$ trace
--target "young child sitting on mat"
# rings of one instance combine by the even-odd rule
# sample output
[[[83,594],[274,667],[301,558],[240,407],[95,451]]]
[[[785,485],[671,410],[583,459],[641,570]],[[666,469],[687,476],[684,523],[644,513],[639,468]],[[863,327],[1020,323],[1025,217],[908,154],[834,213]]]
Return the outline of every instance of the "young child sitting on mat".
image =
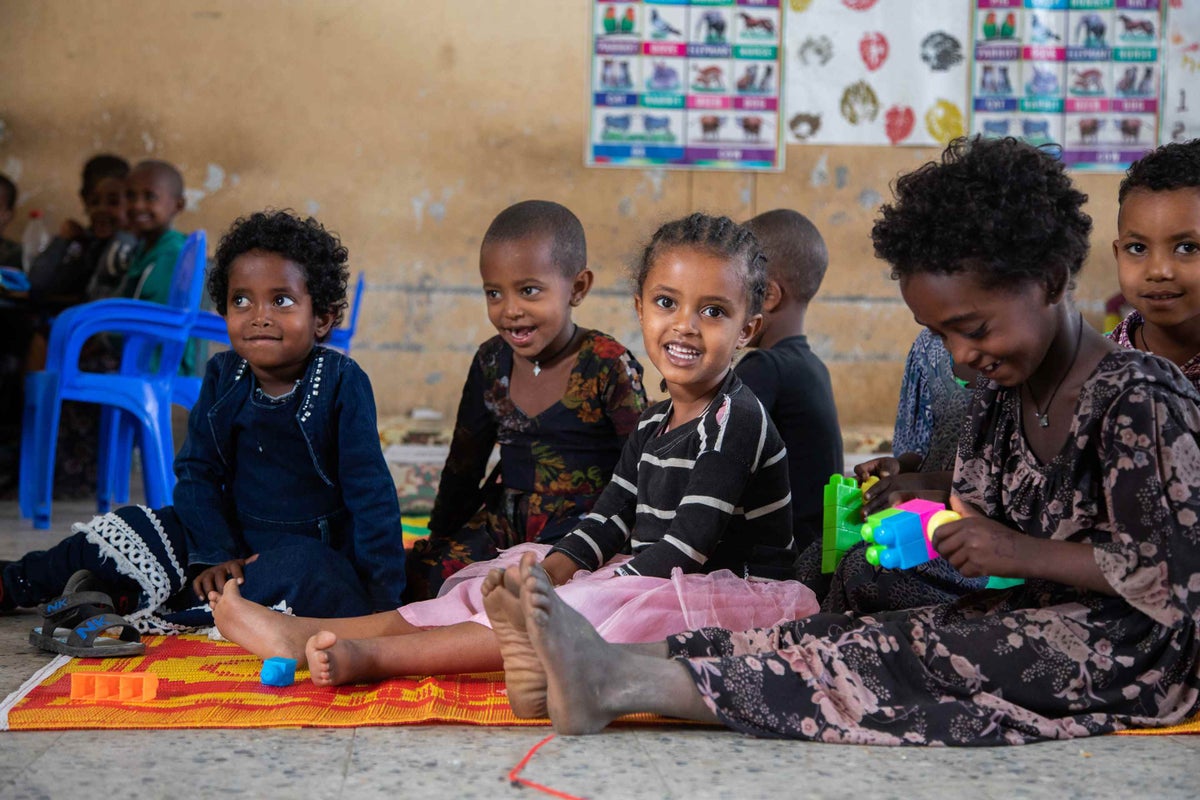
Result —
[[[93,519],[55,547],[3,565],[0,609],[35,605],[60,593],[74,572],[86,569],[113,594],[130,597],[128,620],[142,632],[177,632],[187,627],[212,624],[206,596],[231,581],[240,584],[247,596],[269,605],[283,604],[298,613],[330,616],[362,614],[399,605],[405,581],[401,520],[395,487],[379,446],[373,396],[367,376],[350,358],[317,345],[326,338],[346,307],[347,250],[316,221],[275,210],[237,220],[221,242],[207,283],[210,295],[226,322],[232,348],[210,359],[199,398],[191,414],[187,439],[175,462],[174,506],[155,510],[133,505]],[[63,652],[62,644],[46,636],[38,645]]]
[[[863,744],[997,746],[1180,723],[1200,709],[1200,549],[1195,544],[1200,515],[1200,394],[1175,368],[1146,353],[1118,348],[1084,322],[1067,292],[1088,252],[1091,223],[1063,165],[1052,155],[1013,139],[954,140],[941,159],[900,178],[872,233],[877,255],[889,261],[915,319],[941,337],[956,361],[982,372],[959,444],[952,505],[964,518],[938,528],[934,545],[962,574],[1024,577],[1023,586],[981,592],[951,603],[873,616],[822,614],[761,631],[695,630],[656,644],[619,647],[607,643],[557,597],[549,576],[533,559],[490,578],[485,603],[504,652],[510,702],[535,714],[546,712],[561,733],[595,733],[622,713],[648,712],[713,722],[756,735]]]
[[[220,633],[259,655],[306,659],[314,682],[321,686],[404,675],[496,670],[501,666],[501,642],[489,627],[481,602],[485,579],[493,563],[514,564],[524,552],[540,557],[569,602],[613,641],[648,642],[690,626],[793,619],[812,613],[817,605],[811,591],[791,578],[796,554],[790,518],[787,459],[783,443],[762,406],[730,368],[734,352],[756,336],[766,281],[762,255],[752,234],[729,219],[695,215],[663,226],[646,249],[637,278],[636,306],[649,358],[663,375],[670,398],[647,409],[628,440],[612,478],[591,512],[555,546],[527,542],[504,552],[497,561],[473,564],[454,576],[443,596],[386,613],[349,619],[316,619],[287,616],[246,601],[232,582],[210,596]]]
[[[430,538],[417,544],[409,560],[409,601],[437,596],[446,578],[472,562],[494,559],[498,550],[527,542],[554,543],[572,529],[592,508],[611,475],[625,441],[646,405],[641,366],[622,344],[600,331],[581,328],[572,319],[572,310],[585,299],[592,285],[583,226],[572,212],[558,203],[531,199],[502,210],[485,232],[480,253],[480,269],[488,317],[498,334],[481,345],[472,362],[458,410],[453,439],[429,522]],[[500,463],[495,473],[483,480],[495,443],[500,442]]]
[[[1122,346],[1160,355],[1178,366],[1192,383],[1200,389],[1200,138],[1189,142],[1164,145],[1131,165],[1119,189],[1118,237],[1113,243],[1122,293],[1134,309],[1109,336]]]
[[[805,332],[805,317],[828,266],[828,252],[822,236],[812,221],[792,209],[777,209],[757,215],[744,224],[757,238],[766,256],[768,281],[763,310],[763,324],[749,351],[734,368],[738,376],[763,403],[787,446],[794,532],[800,552],[822,539],[823,489],[831,474],[843,472],[843,445],[828,369],[810,347]]]

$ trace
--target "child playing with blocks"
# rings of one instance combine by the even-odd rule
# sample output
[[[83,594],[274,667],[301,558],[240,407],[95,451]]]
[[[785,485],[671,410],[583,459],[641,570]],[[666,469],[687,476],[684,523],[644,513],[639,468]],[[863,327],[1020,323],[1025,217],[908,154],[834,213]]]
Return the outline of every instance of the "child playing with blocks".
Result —
[[[955,360],[981,372],[958,449],[951,506],[963,519],[938,526],[933,546],[965,576],[1004,575],[1026,579],[1019,587],[975,593],[956,602],[870,616],[824,614],[746,633],[712,628],[686,632],[659,644],[609,645],[557,595],[548,574],[532,557],[492,578],[485,604],[503,650],[512,706],[547,711],[559,733],[594,733],[623,713],[648,712],[724,724],[743,733],[836,742],[905,745],[997,745],[1086,736],[1130,728],[1176,725],[1200,709],[1200,551],[1195,540],[1200,514],[1200,395],[1178,370],[1152,355],[1118,348],[1086,325],[1070,299],[1069,287],[1088,253],[1091,222],[1081,209],[1087,197],[1075,189],[1056,157],[1013,138],[952,141],[942,158],[900,178],[872,233],[877,255],[889,261],[914,318],[942,338]]]

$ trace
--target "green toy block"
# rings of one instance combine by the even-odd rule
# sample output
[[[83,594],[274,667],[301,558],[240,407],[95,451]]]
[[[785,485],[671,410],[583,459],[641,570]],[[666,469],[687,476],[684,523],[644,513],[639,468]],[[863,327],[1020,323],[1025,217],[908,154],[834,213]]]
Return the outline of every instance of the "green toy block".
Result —
[[[824,488],[824,509],[822,555],[822,572],[827,573],[833,572],[844,553],[861,540],[861,526],[862,492],[857,482],[853,478],[834,473]]]

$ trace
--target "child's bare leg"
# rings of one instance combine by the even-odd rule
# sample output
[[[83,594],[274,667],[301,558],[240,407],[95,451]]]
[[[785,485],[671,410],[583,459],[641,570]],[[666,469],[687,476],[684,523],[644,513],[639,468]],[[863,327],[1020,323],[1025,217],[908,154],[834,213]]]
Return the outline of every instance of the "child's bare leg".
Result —
[[[304,664],[306,643],[311,637],[325,629],[343,637],[362,638],[416,632],[420,630],[405,621],[398,612],[388,611],[361,617],[334,619],[323,619],[291,616],[280,613],[242,597],[236,581],[227,581],[221,594],[211,593],[209,598],[217,628],[225,638],[262,657],[290,657]]]
[[[486,626],[471,621],[448,626],[419,630],[409,634],[378,636],[367,638],[347,638],[335,631],[323,630],[309,638],[305,650],[313,684],[324,685],[376,681],[401,675],[425,675],[497,671],[503,664],[496,635]]]
[[[546,674],[525,630],[525,622],[519,599],[520,581],[518,567],[514,566],[506,570],[492,569],[486,577],[482,586],[483,602],[501,651],[509,701],[515,715],[521,718],[543,718],[547,716],[546,697],[547,685]]]
[[[521,588],[521,606],[529,639],[543,666],[547,681],[546,705],[555,730],[564,734],[585,734],[598,732],[616,717],[626,713],[645,712],[715,723],[716,718],[703,701],[684,665],[668,659],[646,654],[646,648],[625,648],[605,642],[583,616],[560,601],[542,567],[522,561],[521,568],[524,578]]]

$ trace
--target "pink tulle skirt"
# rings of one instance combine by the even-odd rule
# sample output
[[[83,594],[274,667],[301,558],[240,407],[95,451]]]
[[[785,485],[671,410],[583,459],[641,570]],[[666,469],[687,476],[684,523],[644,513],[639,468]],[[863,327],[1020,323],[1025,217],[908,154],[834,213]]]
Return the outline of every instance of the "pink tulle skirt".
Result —
[[[621,643],[656,642],[683,631],[707,627],[720,627],[737,631],[774,626],[780,622],[802,618],[817,612],[820,605],[811,589],[796,581],[767,582],[747,581],[724,569],[710,574],[684,574],[677,567],[669,578],[612,575],[612,570],[630,557],[618,556],[596,572],[577,571],[570,581],[555,589],[561,599],[588,619],[606,641]],[[534,552],[543,559],[550,549],[547,545],[523,544],[502,552],[496,560],[471,564],[446,581],[438,598],[404,606],[398,610],[407,622],[418,627],[444,626],[468,621],[490,626],[482,603],[481,584],[489,570],[516,565],[524,552]]]

